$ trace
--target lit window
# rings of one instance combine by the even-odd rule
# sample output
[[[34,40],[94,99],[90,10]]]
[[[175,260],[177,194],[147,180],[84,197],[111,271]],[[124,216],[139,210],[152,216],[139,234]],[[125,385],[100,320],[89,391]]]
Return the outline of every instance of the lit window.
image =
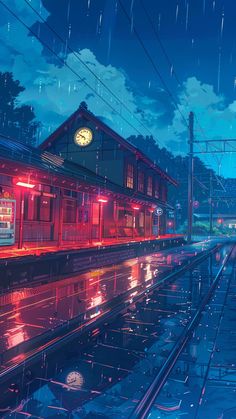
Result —
[[[139,214],[139,227],[144,227],[144,214],[145,213],[141,212]]]
[[[128,164],[127,167],[126,185],[126,187],[133,189],[134,185],[134,168],[132,164]]]
[[[94,225],[98,225],[99,223],[99,203],[93,203],[92,206],[92,224]]]
[[[142,193],[144,193],[144,172],[139,172],[138,175],[138,191]]]
[[[150,176],[148,177],[147,186],[147,195],[152,196],[152,177]]]

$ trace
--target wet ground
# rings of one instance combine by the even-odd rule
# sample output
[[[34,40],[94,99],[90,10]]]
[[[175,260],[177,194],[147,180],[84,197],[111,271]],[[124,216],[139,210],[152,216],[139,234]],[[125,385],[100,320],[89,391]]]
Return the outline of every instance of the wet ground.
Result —
[[[15,417],[30,416],[43,418],[52,417],[80,418],[91,417],[93,411],[105,418],[128,418],[132,411],[170,352],[181,333],[190,320],[220,267],[228,248],[225,247],[193,269],[179,277],[173,283],[163,284],[162,289],[149,293],[148,289],[151,283],[156,280],[161,269],[168,269],[175,264],[181,264],[184,258],[192,256],[210,244],[206,243],[180,250],[174,249],[165,254],[157,254],[138,260],[126,262],[128,269],[125,282],[132,289],[131,281],[135,281],[135,288],[139,280],[144,281],[148,284],[146,296],[139,302],[131,305],[126,314],[117,316],[113,321],[103,325],[102,329],[94,329],[89,342],[82,351],[80,339],[67,351],[67,359],[62,361],[59,357],[55,375],[47,374],[47,365],[43,361],[41,367],[45,370],[44,379],[33,376],[28,388],[28,396],[21,400],[21,396],[17,395],[12,413],[6,413],[4,417]],[[193,388],[185,387],[190,378],[185,369],[179,364],[167,384],[149,417],[158,418],[164,414],[176,419],[181,416],[192,417],[191,404],[196,402],[197,397],[194,390],[195,380],[193,379]],[[208,315],[206,328],[200,326],[201,334],[196,337],[196,344],[190,343],[191,362],[196,359],[197,347],[201,349],[199,354],[203,354],[203,349],[215,330],[215,323],[219,315],[219,303],[223,307],[224,296],[228,288],[228,281],[224,280],[218,293],[221,299],[215,299],[214,305],[215,311]],[[231,263],[224,273],[224,279],[231,278],[233,267]],[[110,270],[111,281],[114,281],[114,271]],[[182,403],[186,393],[188,402]],[[101,278],[97,282],[101,285]],[[189,356],[187,351],[186,360]],[[218,416],[207,416],[213,418]]]
[[[202,317],[201,322],[196,330],[195,335],[178,361],[170,379],[167,382],[161,394],[156,401],[153,409],[149,417],[151,419],[163,418],[163,404],[176,406],[176,409],[169,413],[168,417],[178,419],[184,417],[198,419],[212,418],[223,419],[236,419],[236,405],[235,401],[236,391],[236,334],[235,330],[236,320],[236,311],[235,307],[236,295],[236,270],[235,265],[236,255],[234,251],[234,254],[229,265],[225,271],[213,297]]]
[[[0,355],[10,349],[50,330],[54,330],[80,315],[94,309],[92,315],[102,313],[102,305],[128,290],[135,289],[146,281],[149,285],[163,273],[169,271],[180,264],[187,258],[191,258],[202,251],[213,246],[215,242],[207,241],[196,245],[170,249],[152,255],[129,260],[120,264],[90,271],[84,274],[77,275],[70,278],[42,285],[18,289],[0,295]]]

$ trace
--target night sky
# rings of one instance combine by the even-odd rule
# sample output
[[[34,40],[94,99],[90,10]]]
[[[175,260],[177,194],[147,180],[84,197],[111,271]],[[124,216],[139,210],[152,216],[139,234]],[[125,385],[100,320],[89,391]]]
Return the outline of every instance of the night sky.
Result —
[[[175,154],[187,152],[187,137],[186,122],[190,109],[196,113],[195,135],[196,139],[236,138],[236,0],[43,0],[0,0],[0,35],[1,71],[11,71],[26,89],[21,95],[19,103],[29,103],[34,107],[37,119],[43,123],[38,141],[41,141],[77,108],[82,100],[86,100],[90,109],[126,138],[133,134],[153,135],[160,146],[165,146]],[[223,156],[206,156],[204,161],[222,175],[235,177],[236,155],[232,153]],[[5,9],[2,3],[8,6],[12,13]],[[26,25],[35,33],[35,38]]]

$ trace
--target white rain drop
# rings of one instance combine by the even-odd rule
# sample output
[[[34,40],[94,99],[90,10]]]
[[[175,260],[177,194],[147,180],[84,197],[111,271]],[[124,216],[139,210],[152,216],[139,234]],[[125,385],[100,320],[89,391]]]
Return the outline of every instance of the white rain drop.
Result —
[[[224,27],[224,10],[222,11],[221,26],[220,35],[222,39]]]
[[[179,6],[177,3],[176,8],[176,12],[175,17],[177,23],[179,12]]]
[[[185,28],[187,32],[188,29],[189,15],[189,3],[187,3],[186,8],[186,21]]]

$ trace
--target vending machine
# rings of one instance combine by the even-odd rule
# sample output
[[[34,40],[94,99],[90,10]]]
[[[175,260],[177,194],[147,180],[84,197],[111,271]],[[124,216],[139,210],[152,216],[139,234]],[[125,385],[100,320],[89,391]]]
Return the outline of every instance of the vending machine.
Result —
[[[8,199],[0,198],[0,246],[9,245],[11,245],[15,243],[15,217],[16,201],[12,199]]]

